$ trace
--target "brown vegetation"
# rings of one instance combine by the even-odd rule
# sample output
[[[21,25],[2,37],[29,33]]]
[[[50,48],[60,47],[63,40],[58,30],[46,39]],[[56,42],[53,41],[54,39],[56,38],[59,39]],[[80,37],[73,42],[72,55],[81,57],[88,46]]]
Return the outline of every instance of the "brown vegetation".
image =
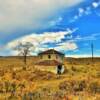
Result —
[[[65,65],[65,73],[59,76],[53,73],[44,71],[37,70],[34,66],[35,61],[38,60],[36,57],[28,57],[26,67],[23,63],[23,61],[22,57],[7,57],[5,58],[0,58],[0,100],[67,100],[65,99],[72,100],[77,100],[80,98],[82,98],[82,100],[100,100],[100,58],[95,58],[93,63],[91,63],[91,59],[89,58],[81,59],[77,59],[67,58],[64,63]]]

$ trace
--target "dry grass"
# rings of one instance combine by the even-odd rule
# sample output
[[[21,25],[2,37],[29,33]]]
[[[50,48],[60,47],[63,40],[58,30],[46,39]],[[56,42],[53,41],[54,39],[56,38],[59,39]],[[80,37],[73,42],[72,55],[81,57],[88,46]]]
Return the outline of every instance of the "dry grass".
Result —
[[[36,70],[38,69],[34,68],[34,64],[38,59],[35,57],[29,57],[27,60],[27,65],[26,67],[23,63],[23,59],[19,57],[8,57],[6,58],[0,58],[0,100],[43,100],[66,100],[67,97],[74,100],[79,100],[79,98],[84,98],[81,100],[94,100],[94,98],[96,98],[95,100],[100,100],[100,58],[95,58],[93,63],[91,63],[91,59],[90,58],[82,59],[74,59],[70,58],[65,59],[64,63],[65,65],[65,73],[59,76],[53,73],[44,71]]]

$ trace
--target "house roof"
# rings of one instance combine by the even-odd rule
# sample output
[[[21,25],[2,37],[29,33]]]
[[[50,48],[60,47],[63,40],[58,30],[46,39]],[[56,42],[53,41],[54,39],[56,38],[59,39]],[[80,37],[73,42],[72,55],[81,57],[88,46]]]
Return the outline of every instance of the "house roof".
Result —
[[[42,61],[35,64],[37,65],[41,65],[46,66],[56,66],[60,64],[62,65],[63,64],[55,60],[48,61],[50,60],[44,60],[46,61]]]
[[[50,50],[44,51],[39,53],[38,55],[51,54],[57,54],[65,56],[64,55],[64,54],[60,52],[53,49],[48,49]]]

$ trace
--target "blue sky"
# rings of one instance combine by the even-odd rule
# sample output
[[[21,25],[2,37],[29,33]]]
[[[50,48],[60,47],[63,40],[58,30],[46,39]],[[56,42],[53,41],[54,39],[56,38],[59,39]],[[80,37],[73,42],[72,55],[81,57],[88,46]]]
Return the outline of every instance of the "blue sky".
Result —
[[[100,40],[100,0],[49,0],[4,0],[0,0],[0,55],[3,56],[13,55],[17,55],[17,51],[13,51],[15,50],[11,49],[17,46],[19,42],[25,43],[26,42],[30,42],[34,45],[34,49],[32,53],[32,55],[36,55],[38,52],[46,50],[52,48],[56,49],[56,50],[64,52],[66,56],[77,57],[87,57],[91,56],[91,43],[95,44],[94,45],[94,52],[95,56],[100,56],[100,48],[99,44]]]

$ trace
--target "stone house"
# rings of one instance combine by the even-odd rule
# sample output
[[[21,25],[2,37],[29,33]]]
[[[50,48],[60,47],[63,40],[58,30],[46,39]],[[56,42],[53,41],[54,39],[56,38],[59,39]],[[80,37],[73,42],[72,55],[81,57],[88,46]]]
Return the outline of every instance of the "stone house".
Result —
[[[64,60],[64,54],[60,52],[53,49],[50,49],[39,53],[38,56],[38,60],[35,65],[37,69],[38,67],[40,70],[44,70],[51,71],[55,73],[57,73],[57,66],[59,65],[63,66]],[[63,69],[63,71],[64,71],[64,70]]]

